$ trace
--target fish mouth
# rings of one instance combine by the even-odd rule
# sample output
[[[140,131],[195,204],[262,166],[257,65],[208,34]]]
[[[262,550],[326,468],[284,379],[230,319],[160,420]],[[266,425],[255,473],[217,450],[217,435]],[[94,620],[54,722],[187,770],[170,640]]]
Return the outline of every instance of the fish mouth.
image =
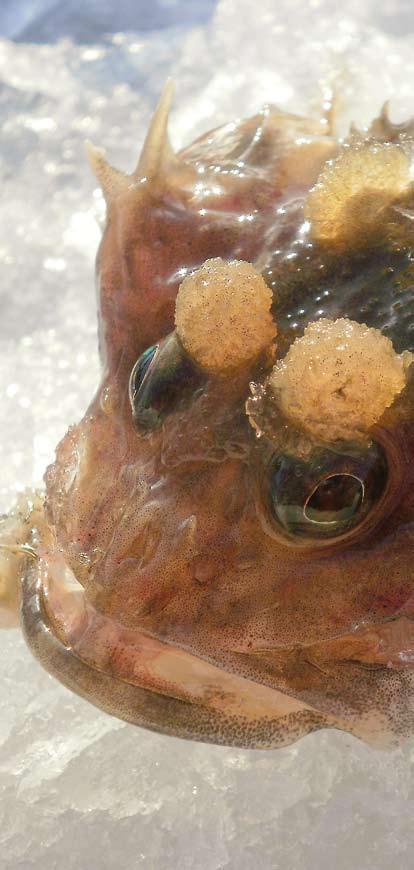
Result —
[[[331,710],[321,695],[299,697],[248,676],[239,676],[237,670],[208,660],[192,650],[167,642],[139,629],[127,628],[94,608],[61,552],[51,546],[51,534],[43,521],[38,528],[38,558],[29,562],[22,580],[21,619],[26,640],[32,652],[46,670],[68,688],[109,714],[127,722],[154,731],[183,738],[244,748],[267,749],[289,745],[309,733],[324,728],[345,730],[377,748],[395,748],[408,735],[396,733],[390,721],[376,709],[365,710],[363,716],[350,715],[341,703]],[[402,660],[401,650],[406,649],[413,623],[409,620],[401,618],[380,626],[364,626],[344,644],[344,637],[305,648],[314,665],[321,674],[335,662],[343,666],[351,663],[370,670],[374,667],[411,669],[414,653]]]
[[[159,640],[141,631],[128,629],[99,613],[87,602],[84,590],[60,554],[53,554],[28,567],[23,581],[21,613],[23,629],[27,643],[44,668],[68,688],[106,712],[130,723],[161,733],[205,742],[249,748],[268,749],[290,744],[305,735],[321,728],[344,727],[344,723],[274,689],[225,671],[187,651]]]

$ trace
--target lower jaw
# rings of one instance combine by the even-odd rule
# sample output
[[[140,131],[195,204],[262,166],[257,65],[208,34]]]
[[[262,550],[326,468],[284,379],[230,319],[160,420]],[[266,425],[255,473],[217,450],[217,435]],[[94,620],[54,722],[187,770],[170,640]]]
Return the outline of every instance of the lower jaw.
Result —
[[[273,689],[229,673],[184,650],[160,641],[140,631],[127,629],[93,609],[86,600],[84,590],[65,563],[61,555],[47,554],[25,572],[22,594],[22,620],[24,633],[31,650],[48,672],[69,688],[108,713],[133,724],[166,734],[207,742],[251,748],[270,748],[289,744],[310,732],[325,727],[343,727],[343,723]]]
[[[22,581],[21,614],[23,629],[29,646],[44,668],[68,688],[111,715],[151,730],[184,738],[248,748],[271,748],[290,744],[310,732],[323,728],[336,728],[347,731],[378,748],[395,747],[407,737],[396,738],[386,721],[380,721],[377,714],[361,717],[335,715],[256,681],[227,671],[186,650],[159,640],[139,630],[128,629],[94,609],[87,600],[84,590],[60,554],[50,546],[50,537],[43,513],[39,508],[36,548],[42,557],[28,565]]]

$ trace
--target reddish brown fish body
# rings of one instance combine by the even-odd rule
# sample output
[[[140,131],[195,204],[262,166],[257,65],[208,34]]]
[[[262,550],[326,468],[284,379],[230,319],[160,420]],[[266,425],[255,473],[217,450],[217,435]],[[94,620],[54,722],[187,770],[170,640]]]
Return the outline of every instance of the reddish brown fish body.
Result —
[[[342,727],[376,744],[397,741],[411,733],[414,725],[412,668],[414,654],[412,554],[414,550],[414,404],[405,397],[404,410],[388,410],[377,436],[387,455],[390,474],[385,500],[361,536],[299,546],[282,537],[267,514],[266,489],[269,443],[256,438],[244,410],[251,380],[259,380],[270,364],[264,357],[229,380],[206,376],[192,393],[187,388],[150,432],[134,422],[128,395],[130,372],[141,353],[173,332],[175,298],[181,279],[211,256],[255,262],[274,292],[275,317],[294,324],[281,329],[277,347],[285,348],[308,320],[317,317],[326,290],[332,310],[359,319],[354,275],[372,275],[372,251],[339,259],[307,242],[302,232],[304,199],[326,161],[336,155],[339,146],[322,125],[270,109],[250,120],[215,130],[175,157],[162,146],[155,169],[123,179],[119,174],[107,184],[108,218],[97,261],[103,382],[82,421],[68,431],[46,476],[46,518],[40,573],[27,575],[23,600],[23,618],[28,641],[45,666],[69,686],[120,718],[180,736],[253,747],[282,745],[318,727]],[[391,251],[392,265],[375,257],[380,271],[401,269],[407,286],[412,267],[409,245]],[[304,309],[300,324],[295,312]]]

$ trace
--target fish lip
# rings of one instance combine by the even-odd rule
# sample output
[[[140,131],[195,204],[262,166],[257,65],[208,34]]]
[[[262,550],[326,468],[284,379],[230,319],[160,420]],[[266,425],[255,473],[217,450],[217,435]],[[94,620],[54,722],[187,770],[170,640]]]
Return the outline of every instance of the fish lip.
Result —
[[[210,691],[200,698],[182,696],[170,686],[156,687],[150,680],[146,686],[131,682],[108,669],[96,667],[81,657],[62,634],[56,616],[51,610],[52,598],[48,600],[47,575],[53,560],[53,549],[49,555],[45,545],[36,561],[28,561],[22,582],[21,620],[26,642],[34,655],[48,672],[69,689],[104,711],[117,718],[152,731],[181,738],[242,748],[269,749],[291,744],[311,732],[325,728],[335,728],[350,733],[377,748],[395,748],[408,736],[404,732],[399,736],[384,723],[354,719],[329,709],[316,697],[301,700],[247,678],[235,676],[186,650],[177,649],[137,631],[142,636],[178,655],[189,656],[202,670],[195,672],[201,689],[205,689],[205,674],[212,670],[226,681],[236,679],[233,694]],[[45,523],[42,527],[41,539],[50,543],[50,530]],[[239,690],[241,684],[247,686],[247,704]],[[75,577],[74,590],[83,596],[84,591]],[[69,571],[61,553],[56,552],[64,569]]]
[[[317,730],[332,729],[345,731],[378,749],[395,749],[405,740],[407,735],[387,734],[380,731],[377,735],[369,729],[363,731],[307,705],[296,711],[273,720],[268,716],[254,722],[245,720],[242,715],[224,715],[206,706],[195,706],[192,702],[163,694],[123,681],[108,673],[94,668],[74,654],[63,642],[48,623],[44,609],[43,591],[36,565],[30,565],[23,580],[21,619],[26,641],[33,654],[45,669],[67,688],[110,715],[129,723],[160,734],[208,743],[250,749],[270,749],[286,746]]]
[[[198,702],[193,698],[178,697],[174,692],[160,691],[151,687],[130,682],[109,671],[96,667],[78,655],[59,633],[49,614],[44,582],[45,561],[40,559],[36,564],[28,565],[22,584],[21,621],[25,639],[34,656],[47,671],[69,689],[104,711],[117,718],[152,731],[181,738],[243,748],[268,749],[290,744],[311,732],[323,728],[341,727],[333,718],[308,705],[243,678],[235,678],[256,687],[259,695],[264,691],[282,697],[285,707],[283,714],[274,715],[271,708],[264,714],[263,709],[256,717],[248,710],[243,710],[243,699],[226,696],[222,705],[214,703],[214,693]],[[207,666],[231,681],[232,676],[213,666]],[[233,703],[233,708],[226,709],[228,697]],[[207,664],[193,656],[202,668]]]
[[[46,619],[42,597],[42,587],[34,567],[31,567],[26,573],[23,583],[23,589],[21,609],[21,620],[24,637],[32,653],[47,672],[53,676],[67,688],[105,712],[129,723],[142,726],[149,730],[177,737],[177,727],[166,697],[124,682],[93,668],[73,653],[54,632]],[[195,739],[189,726],[188,705],[184,705],[182,712],[184,720],[188,719],[187,728],[182,727],[181,738]],[[91,699],[91,688],[93,684],[94,694]]]

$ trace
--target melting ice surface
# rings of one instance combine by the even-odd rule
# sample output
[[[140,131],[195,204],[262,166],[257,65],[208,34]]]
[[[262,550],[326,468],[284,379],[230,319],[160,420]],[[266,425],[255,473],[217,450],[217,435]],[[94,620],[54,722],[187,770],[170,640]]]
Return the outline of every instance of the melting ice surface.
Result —
[[[168,72],[177,80],[176,109],[172,119],[172,137],[177,146],[219,122],[254,111],[267,99],[291,110],[316,112],[322,86],[336,70],[343,130],[350,119],[365,125],[389,96],[394,121],[414,112],[414,19],[408,2],[363,0],[319,0],[263,0],[254,6],[250,0],[222,0],[217,5],[197,3],[197,16],[171,15],[172,3],[159,2],[160,18],[167,26],[156,32],[138,25],[135,32],[118,33],[98,42],[0,43],[2,190],[0,205],[1,318],[0,387],[1,451],[0,509],[10,506],[15,490],[41,481],[44,468],[69,423],[81,416],[98,376],[93,267],[102,202],[83,156],[82,141],[87,137],[106,147],[112,163],[129,170],[137,157],[151,110]],[[401,870],[413,867],[414,746],[407,745],[389,756],[372,750],[345,734],[320,732],[277,752],[251,752],[194,744],[145,732],[114,720],[75,697],[44,673],[26,650],[18,631],[0,634],[0,867],[5,868],[100,867],[184,868],[249,870],[259,859],[265,868],[387,868],[396,860]],[[18,3],[23,23],[28,4]],[[27,39],[37,31],[26,21]],[[79,18],[81,4],[69,3]]]

